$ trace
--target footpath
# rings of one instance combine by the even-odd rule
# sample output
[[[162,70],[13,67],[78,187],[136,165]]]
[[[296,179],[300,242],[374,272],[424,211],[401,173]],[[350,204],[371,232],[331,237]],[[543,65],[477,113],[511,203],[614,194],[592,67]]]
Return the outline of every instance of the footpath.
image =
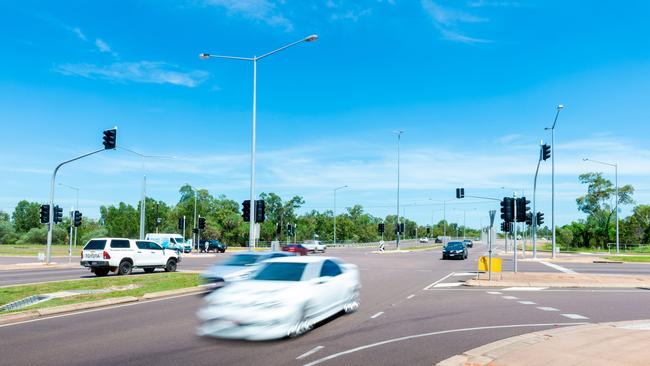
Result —
[[[559,366],[613,366],[650,365],[650,320],[633,321],[609,323],[589,324],[545,330],[513,337],[488,344],[465,352],[438,363],[437,366],[546,366],[550,365]]]
[[[559,288],[650,288],[650,275],[644,275],[638,274],[630,275],[608,274],[594,274],[576,273],[572,274],[564,273],[530,272],[520,272],[516,273],[508,272],[492,273],[492,281],[488,280],[488,273],[481,273],[479,279],[472,279],[465,282],[465,286],[476,287],[536,287]]]

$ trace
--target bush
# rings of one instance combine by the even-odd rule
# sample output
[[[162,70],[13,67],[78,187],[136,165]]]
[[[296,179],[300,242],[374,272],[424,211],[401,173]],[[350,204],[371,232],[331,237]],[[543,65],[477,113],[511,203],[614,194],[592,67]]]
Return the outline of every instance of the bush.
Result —
[[[106,228],[98,228],[98,229],[85,233],[80,237],[78,239],[77,245],[85,245],[89,240],[93,238],[104,237],[109,237],[108,232]]]
[[[42,227],[32,228],[26,233],[21,236],[19,240],[16,241],[16,244],[47,244],[47,232],[48,234],[47,226],[40,226]],[[55,226],[53,233],[53,244],[65,244],[67,240],[68,236],[67,230],[61,227]]]
[[[14,244],[18,238],[17,234],[15,232],[13,225],[8,221],[0,221],[0,243],[7,244]]]

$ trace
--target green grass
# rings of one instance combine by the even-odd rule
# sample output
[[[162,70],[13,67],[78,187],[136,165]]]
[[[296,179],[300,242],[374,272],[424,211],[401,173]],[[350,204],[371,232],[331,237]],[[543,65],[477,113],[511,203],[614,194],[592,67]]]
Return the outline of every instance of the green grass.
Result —
[[[401,247],[400,249],[402,250],[419,251],[434,249],[443,247],[442,246],[442,244],[435,244],[431,245],[423,246]]]
[[[51,293],[69,290],[89,290],[109,288],[113,286],[123,286],[134,284],[140,286],[135,289],[96,294],[88,294],[50,300],[18,311],[78,303],[127,296],[141,296],[147,293],[177,289],[198,286],[201,282],[198,274],[192,273],[174,273],[157,272],[150,274],[141,274],[125,276],[114,276],[68,281],[60,281],[40,284],[6,287],[0,288],[0,306],[32,295]]]
[[[43,244],[0,244],[0,256],[37,256],[40,251],[46,254],[47,246]],[[52,256],[67,256],[69,247],[68,245],[52,245]],[[78,245],[76,249],[73,245],[73,256],[78,256],[81,249]]]
[[[610,260],[626,262],[650,262],[650,256],[606,256],[603,258]]]

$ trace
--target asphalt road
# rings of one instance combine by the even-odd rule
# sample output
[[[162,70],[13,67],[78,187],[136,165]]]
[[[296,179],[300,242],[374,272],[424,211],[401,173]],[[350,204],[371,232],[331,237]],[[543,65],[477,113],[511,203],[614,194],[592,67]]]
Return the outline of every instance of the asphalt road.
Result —
[[[564,324],[649,318],[650,290],[566,290],[518,291],[499,289],[465,289],[455,285],[472,275],[465,273],[475,269],[477,255],[485,250],[478,246],[472,250],[468,261],[441,261],[439,250],[396,254],[374,254],[368,249],[341,249],[328,251],[328,255],[334,255],[359,266],[362,278],[361,307],[357,312],[335,318],[297,339],[258,343],[218,340],[196,337],[194,333],[197,322],[194,314],[201,303],[201,298],[195,295],[138,303],[0,327],[2,363],[10,365],[79,365],[83,364],[166,365],[186,364],[197,365],[293,365],[312,364],[335,365],[428,365],[469,349],[503,338]]]

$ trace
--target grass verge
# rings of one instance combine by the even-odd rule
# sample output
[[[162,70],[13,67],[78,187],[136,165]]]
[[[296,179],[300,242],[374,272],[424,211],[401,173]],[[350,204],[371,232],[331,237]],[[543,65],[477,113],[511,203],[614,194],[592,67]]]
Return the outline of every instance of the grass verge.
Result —
[[[160,272],[149,274],[137,274],[126,276],[112,276],[71,281],[60,281],[40,284],[15,286],[0,288],[0,306],[32,295],[51,293],[69,290],[88,290],[105,289],[114,286],[126,286],[132,284],[139,285],[134,289],[104,293],[79,295],[46,301],[17,311],[34,309],[99,300],[118,297],[131,296],[138,297],[148,293],[191,287],[198,286],[201,282],[198,273],[170,273]],[[12,312],[2,312],[1,314]]]
[[[650,262],[650,256],[605,256],[604,258],[609,260],[627,262]]]
[[[2,244],[0,247],[0,256],[37,256],[39,252],[46,253],[46,245],[36,244]],[[51,247],[53,256],[68,256],[69,245],[52,245]],[[73,247],[73,256],[78,256],[81,249],[79,246],[77,248]]]

